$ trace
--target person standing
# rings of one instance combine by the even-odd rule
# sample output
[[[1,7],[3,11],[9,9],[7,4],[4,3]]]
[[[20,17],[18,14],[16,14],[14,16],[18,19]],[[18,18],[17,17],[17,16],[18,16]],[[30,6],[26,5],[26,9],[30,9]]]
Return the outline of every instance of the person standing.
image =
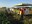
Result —
[[[20,23],[23,24],[24,24],[23,21],[24,9],[22,8],[20,9],[21,13]]]
[[[29,8],[26,8],[24,15],[28,15],[29,13]]]

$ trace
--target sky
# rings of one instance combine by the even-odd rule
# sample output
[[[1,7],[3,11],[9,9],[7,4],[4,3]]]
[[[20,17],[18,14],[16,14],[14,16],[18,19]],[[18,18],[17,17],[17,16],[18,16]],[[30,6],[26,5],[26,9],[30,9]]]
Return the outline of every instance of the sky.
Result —
[[[0,7],[11,7],[15,5],[15,4],[22,3],[32,3],[32,0],[0,0]]]

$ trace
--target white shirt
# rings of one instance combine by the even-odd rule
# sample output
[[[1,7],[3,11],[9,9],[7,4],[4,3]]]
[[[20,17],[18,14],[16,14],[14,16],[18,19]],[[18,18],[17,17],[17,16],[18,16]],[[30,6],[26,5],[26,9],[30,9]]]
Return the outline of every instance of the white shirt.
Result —
[[[29,14],[29,9],[26,9],[25,11],[25,15]]]

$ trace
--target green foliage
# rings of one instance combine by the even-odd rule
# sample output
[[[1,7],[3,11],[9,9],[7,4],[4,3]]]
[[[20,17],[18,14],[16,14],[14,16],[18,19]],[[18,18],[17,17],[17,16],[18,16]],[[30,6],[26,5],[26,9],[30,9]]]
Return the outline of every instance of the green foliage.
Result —
[[[2,21],[2,24],[10,24],[10,21],[8,21],[7,15],[5,14],[5,12],[0,12],[0,23]],[[32,17],[30,19],[27,16],[24,18],[24,24],[32,24]],[[17,19],[17,18],[20,19],[21,16],[20,15],[18,15],[15,13],[15,14],[12,13],[13,16],[15,16],[15,18]],[[30,20],[31,19],[31,20]],[[29,20],[30,20],[30,21]]]
[[[32,17],[25,16],[24,20],[24,24],[32,24]]]
[[[8,22],[7,17],[5,13],[6,12],[0,12],[0,22],[1,20],[3,24],[9,23]]]

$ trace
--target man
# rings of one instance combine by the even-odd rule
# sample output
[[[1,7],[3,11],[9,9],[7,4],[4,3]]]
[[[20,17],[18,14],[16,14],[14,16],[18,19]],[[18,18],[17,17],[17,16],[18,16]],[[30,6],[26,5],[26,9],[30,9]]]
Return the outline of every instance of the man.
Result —
[[[29,8],[26,8],[24,15],[28,15],[29,13]]]
[[[21,13],[21,17],[20,21],[22,22],[19,23],[23,24],[23,20],[24,10],[23,8],[20,9]]]

